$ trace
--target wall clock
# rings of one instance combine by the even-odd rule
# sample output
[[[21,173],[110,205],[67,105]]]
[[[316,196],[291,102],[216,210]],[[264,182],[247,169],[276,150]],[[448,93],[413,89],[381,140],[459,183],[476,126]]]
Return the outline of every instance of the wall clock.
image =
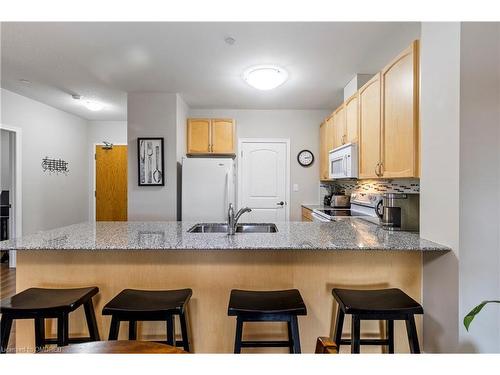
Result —
[[[313,164],[314,160],[314,156],[312,152],[308,150],[303,150],[299,152],[297,156],[297,160],[300,165],[304,167],[307,167]]]

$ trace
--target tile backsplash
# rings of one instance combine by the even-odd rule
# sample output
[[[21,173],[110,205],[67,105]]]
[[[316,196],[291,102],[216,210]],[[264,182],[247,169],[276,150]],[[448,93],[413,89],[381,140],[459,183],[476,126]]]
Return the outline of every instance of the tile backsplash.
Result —
[[[321,198],[328,192],[333,192],[343,194],[350,194],[354,192],[377,193],[381,194],[386,193],[420,193],[420,184],[419,179],[376,179],[378,180],[370,179],[365,180],[347,179],[345,180],[338,180],[321,184]]]

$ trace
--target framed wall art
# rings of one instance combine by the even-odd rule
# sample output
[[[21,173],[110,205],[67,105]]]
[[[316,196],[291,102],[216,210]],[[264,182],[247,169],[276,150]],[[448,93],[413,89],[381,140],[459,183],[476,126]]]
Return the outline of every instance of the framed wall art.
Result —
[[[164,138],[138,138],[138,142],[137,146],[138,152],[138,186],[165,186],[164,155]]]

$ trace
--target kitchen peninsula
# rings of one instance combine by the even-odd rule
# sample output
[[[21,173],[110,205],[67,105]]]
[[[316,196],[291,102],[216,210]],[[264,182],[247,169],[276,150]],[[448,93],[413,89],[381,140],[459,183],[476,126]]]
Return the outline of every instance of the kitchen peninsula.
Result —
[[[400,288],[417,301],[422,302],[422,252],[446,253],[448,248],[421,238],[415,233],[385,231],[376,225],[363,220],[352,218],[329,223],[309,222],[276,223],[278,231],[274,233],[238,233],[231,237],[223,233],[188,233],[194,222],[108,222],[84,223],[39,233],[0,243],[1,250],[17,250],[17,292],[33,287],[65,288],[87,286],[98,286],[100,291],[94,299],[97,318],[101,339],[107,338],[111,318],[101,316],[102,306],[123,289],[171,289],[190,288],[194,291],[188,308],[193,351],[199,353],[230,353],[233,349],[235,326],[234,318],[226,316],[230,289],[269,290],[296,288],[300,290],[307,307],[307,316],[300,317],[300,330],[303,352],[313,352],[316,337],[331,334],[336,307],[331,294],[332,287]],[[245,328],[245,336],[258,340],[267,331],[265,339],[286,335],[286,325],[275,324],[267,325],[265,330],[253,329],[265,323],[254,323]],[[17,321],[16,347],[33,350],[34,334],[33,321]],[[139,339],[149,340],[161,338],[165,330],[164,324],[152,322],[138,323]],[[85,335],[86,330],[83,312],[77,310],[70,317],[70,334]],[[406,333],[403,322],[395,322],[396,352],[408,352]],[[378,333],[378,321],[372,323],[365,332]],[[47,335],[55,332],[55,321],[47,323]],[[420,316],[416,326],[421,337],[422,323]],[[349,330],[350,319],[346,319],[345,333]],[[125,338],[126,330],[122,329],[119,334]]]

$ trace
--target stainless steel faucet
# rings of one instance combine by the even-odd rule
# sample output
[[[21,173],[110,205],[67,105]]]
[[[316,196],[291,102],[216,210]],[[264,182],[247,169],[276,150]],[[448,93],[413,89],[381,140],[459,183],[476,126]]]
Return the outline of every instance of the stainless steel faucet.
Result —
[[[232,203],[229,203],[228,214],[228,232],[227,230],[228,235],[234,235],[236,231],[236,226],[238,221],[242,214],[253,211],[249,208],[247,207],[241,208],[235,215]]]

